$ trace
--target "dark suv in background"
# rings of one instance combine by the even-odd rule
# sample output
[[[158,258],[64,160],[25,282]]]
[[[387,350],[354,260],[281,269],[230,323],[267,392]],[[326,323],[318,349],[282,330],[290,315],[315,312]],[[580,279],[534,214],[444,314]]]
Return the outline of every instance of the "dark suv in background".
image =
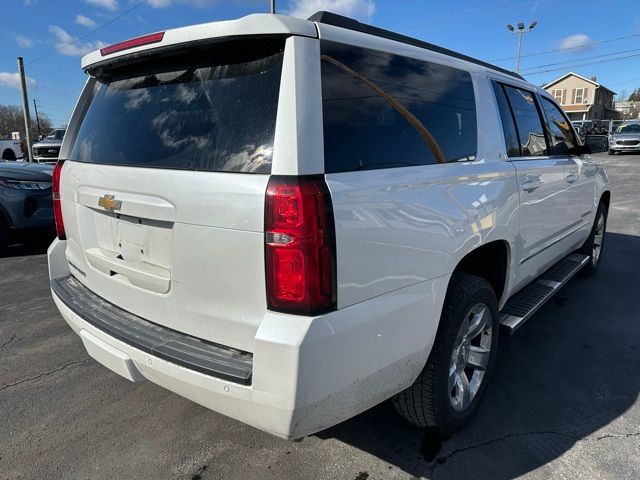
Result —
[[[52,181],[53,165],[16,162],[9,162],[0,160],[0,252],[8,245],[28,238],[32,239],[51,240],[54,235],[54,228],[52,198]]]

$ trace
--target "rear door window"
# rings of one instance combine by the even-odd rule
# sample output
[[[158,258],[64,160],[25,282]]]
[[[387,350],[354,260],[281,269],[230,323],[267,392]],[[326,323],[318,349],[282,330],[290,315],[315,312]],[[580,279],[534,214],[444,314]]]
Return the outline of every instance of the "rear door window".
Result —
[[[514,116],[517,128],[522,156],[544,156],[548,154],[545,133],[535,99],[535,95],[530,91],[506,85],[503,86],[505,90]]]
[[[378,51],[324,41],[321,46],[321,59],[325,161],[326,173],[408,166],[471,160],[475,159],[477,147],[477,124],[473,83],[469,73],[455,68]]]
[[[270,173],[284,44],[284,39],[263,39],[223,44],[206,48],[194,48],[182,53],[149,59],[137,64],[126,65],[97,74],[100,85],[79,130],[70,159],[82,162],[128,166],[229,172]]]

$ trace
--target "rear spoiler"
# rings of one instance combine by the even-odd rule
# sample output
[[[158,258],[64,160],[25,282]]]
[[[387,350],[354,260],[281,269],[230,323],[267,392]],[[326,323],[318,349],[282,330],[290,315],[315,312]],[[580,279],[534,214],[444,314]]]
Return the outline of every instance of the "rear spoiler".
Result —
[[[81,65],[83,70],[88,71],[120,60],[124,57],[138,57],[162,49],[170,49],[195,43],[199,44],[211,42],[222,38],[250,36],[295,35],[317,38],[318,34],[314,23],[310,21],[287,16],[267,14],[252,14],[236,20],[215,22],[167,30],[124,41],[95,51],[82,58]]]

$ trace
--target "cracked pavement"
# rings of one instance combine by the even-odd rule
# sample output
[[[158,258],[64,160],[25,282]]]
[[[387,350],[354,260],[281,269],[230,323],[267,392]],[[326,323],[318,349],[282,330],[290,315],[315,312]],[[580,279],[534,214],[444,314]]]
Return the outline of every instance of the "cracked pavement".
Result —
[[[88,358],[81,341],[59,315],[50,297],[43,247],[13,247],[0,262],[0,460],[0,479],[62,478],[217,479],[452,479],[638,479],[640,474],[640,315],[637,305],[640,265],[640,155],[604,156],[614,190],[607,239],[601,270],[594,278],[573,280],[514,337],[502,337],[494,376],[479,412],[467,429],[449,439],[439,439],[402,421],[387,402],[335,427],[296,443],[281,440],[208,410],[148,382],[132,384]]]

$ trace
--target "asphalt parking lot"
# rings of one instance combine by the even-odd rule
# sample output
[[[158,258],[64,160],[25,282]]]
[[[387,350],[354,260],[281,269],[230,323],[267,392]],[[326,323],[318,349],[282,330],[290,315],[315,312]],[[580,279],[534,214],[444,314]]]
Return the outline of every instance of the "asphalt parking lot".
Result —
[[[640,304],[640,155],[602,156],[608,167],[613,192],[604,257],[599,273],[591,279],[574,279],[514,337],[502,337],[495,374],[480,412],[466,430],[446,441],[406,424],[387,402],[333,428],[296,443],[284,441],[196,405],[149,382],[133,384],[101,366],[87,355],[81,342],[59,315],[49,293],[46,261],[43,246],[12,247],[0,261],[0,479],[106,478],[177,479],[369,479],[452,478],[494,479],[515,478],[637,479],[640,475]]]

